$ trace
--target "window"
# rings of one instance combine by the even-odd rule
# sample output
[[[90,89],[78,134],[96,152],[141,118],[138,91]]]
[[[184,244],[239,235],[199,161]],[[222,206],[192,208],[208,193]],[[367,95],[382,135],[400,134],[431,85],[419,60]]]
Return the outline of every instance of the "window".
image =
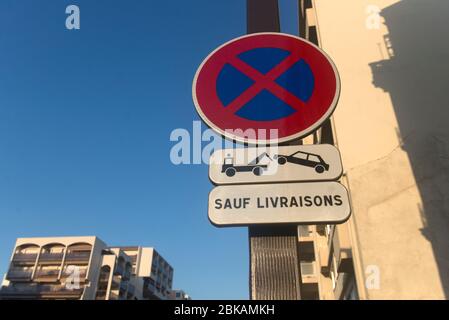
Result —
[[[301,261],[300,264],[301,272],[301,276],[306,276],[304,277],[310,276],[314,276],[315,274],[315,262],[313,261]]]
[[[301,299],[304,300],[319,300],[319,288],[317,283],[304,283],[302,284],[301,285]]]
[[[308,154],[300,152],[299,152],[295,154],[294,153],[294,157],[301,159],[302,159],[306,160],[308,156]]]
[[[312,261],[316,260],[315,256],[314,243],[313,241],[301,241],[303,242],[299,242],[298,248],[299,252],[299,257],[301,261]]]
[[[298,232],[300,237],[309,237],[311,233],[310,228],[309,226],[305,225],[303,226],[299,226],[298,228]]]
[[[309,155],[308,160],[311,161],[319,163],[320,161],[320,160],[317,156],[313,155]]]
[[[151,273],[155,275],[157,274],[157,270],[155,266],[153,264],[152,268]]]

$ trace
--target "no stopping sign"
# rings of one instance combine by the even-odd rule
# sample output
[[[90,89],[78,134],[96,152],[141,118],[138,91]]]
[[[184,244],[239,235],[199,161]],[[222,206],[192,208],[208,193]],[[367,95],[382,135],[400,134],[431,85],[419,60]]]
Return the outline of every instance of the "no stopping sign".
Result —
[[[340,91],[340,81],[336,67],[329,57],[319,48],[306,40],[290,35],[275,33],[258,33],[237,38],[219,47],[208,56],[199,67],[194,79],[192,91],[196,109],[203,120],[215,131],[230,139],[249,144],[260,144],[279,143],[306,136],[318,128],[333,112],[337,104]],[[275,129],[278,136],[273,139],[267,133]],[[244,132],[254,131],[255,136],[247,137]]]

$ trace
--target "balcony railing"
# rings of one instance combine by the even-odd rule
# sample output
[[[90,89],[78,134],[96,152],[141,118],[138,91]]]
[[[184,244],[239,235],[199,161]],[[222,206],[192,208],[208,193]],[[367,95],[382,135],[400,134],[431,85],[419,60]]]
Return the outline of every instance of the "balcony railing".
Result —
[[[11,271],[8,271],[6,279],[14,281],[15,280],[29,280],[31,279],[32,271],[14,270],[9,270]]]
[[[42,285],[38,287],[39,289],[37,290],[41,293],[65,293],[78,294],[82,293],[83,289],[82,287],[78,289],[76,289],[68,288],[67,286],[63,285]]]
[[[97,291],[106,291],[108,286],[108,283],[104,282],[100,283],[99,282],[97,289]],[[112,290],[114,290],[113,288]]]
[[[308,262],[301,262],[300,265],[301,273],[302,277],[314,277],[316,276],[315,271],[315,262],[311,262],[307,261]]]
[[[133,295],[134,295],[135,291],[135,286],[131,284],[128,284],[128,294]]]
[[[88,251],[84,252],[68,252],[66,256],[66,261],[75,261],[88,262],[90,258],[90,252],[86,252]]]
[[[105,300],[106,298],[106,290],[102,290],[98,289],[96,295],[95,300]]]
[[[118,264],[115,268],[114,274],[117,275],[122,275],[122,276],[124,275],[124,271],[125,271],[123,266],[119,265]]]
[[[122,291],[118,293],[115,291],[111,291],[109,294],[109,300],[126,300],[125,292],[122,292]]]
[[[45,279],[49,278],[53,279],[57,279],[59,275],[60,271],[61,270],[40,270],[38,271],[37,271],[34,277],[36,279]]]
[[[119,300],[126,300],[126,289],[120,289],[119,292],[119,296],[118,294]]]
[[[113,280],[111,284],[111,289],[114,290],[118,290],[120,287],[121,281],[121,277],[119,276],[113,276]]]
[[[147,287],[146,289],[144,286],[143,291],[143,297],[147,299],[154,300],[160,300],[162,299],[162,295],[156,291],[155,290],[151,290]]]
[[[62,252],[56,253],[51,253],[47,252],[45,253],[41,253],[39,257],[39,261],[58,261],[58,262],[62,260],[63,256],[63,254]]]
[[[79,276],[80,280],[82,280],[86,278],[87,272],[86,270],[79,270],[79,273],[77,273],[73,271],[70,272],[66,270],[65,269],[61,275],[62,278],[72,277]]]
[[[117,300],[119,299],[119,295],[113,292],[110,292],[109,297],[110,300]]]
[[[82,287],[78,289],[70,289],[63,285],[37,285],[33,284],[19,287],[13,286],[2,287],[1,292],[3,296],[17,296],[34,295],[37,299],[41,295],[59,295],[75,297],[81,295],[83,291]]]
[[[128,286],[128,282],[126,281],[122,281],[120,284],[120,290],[125,291],[127,290]]]
[[[37,253],[15,253],[13,257],[13,261],[20,262],[30,262],[34,263],[37,257]]]
[[[125,280],[129,280],[131,277],[132,270],[130,269],[128,269],[124,271],[123,275],[123,279]]]

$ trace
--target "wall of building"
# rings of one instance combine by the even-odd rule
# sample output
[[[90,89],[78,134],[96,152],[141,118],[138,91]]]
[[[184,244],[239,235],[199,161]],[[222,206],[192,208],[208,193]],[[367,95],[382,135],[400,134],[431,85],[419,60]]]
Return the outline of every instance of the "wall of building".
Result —
[[[86,287],[84,291],[82,299],[87,300],[91,300],[95,299],[95,296],[97,289],[98,278],[100,274],[100,269],[102,261],[102,251],[107,248],[107,245],[102,241],[99,238],[95,237],[93,244],[92,252],[87,276],[89,283]]]
[[[143,248],[140,250],[139,261],[139,268],[137,271],[137,275],[141,277],[150,277],[151,275],[151,270],[153,262],[153,258],[154,250],[153,248]]]
[[[449,297],[449,163],[449,113],[447,93],[449,80],[449,64],[443,59],[449,56],[449,44],[447,40],[447,22],[449,18],[449,1],[441,0],[313,0],[321,46],[334,60],[340,72],[342,84],[341,98],[334,116],[336,139],[341,152],[346,173],[345,178],[351,192],[353,212],[347,231],[352,247],[360,297],[368,299],[441,299]],[[379,287],[373,279],[378,268],[380,279]]]

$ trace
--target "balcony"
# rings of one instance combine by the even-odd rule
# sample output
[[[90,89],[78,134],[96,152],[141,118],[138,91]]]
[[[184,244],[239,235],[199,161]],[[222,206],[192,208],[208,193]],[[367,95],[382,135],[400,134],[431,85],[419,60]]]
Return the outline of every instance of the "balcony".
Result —
[[[118,290],[120,287],[121,281],[121,277],[119,276],[113,276],[113,277],[111,285],[111,290]]]
[[[43,294],[58,293],[63,294],[78,295],[82,293],[83,292],[83,288],[75,289],[70,289],[66,287],[68,286],[62,285],[42,285],[38,287],[38,292]]]
[[[143,290],[143,296],[145,299],[154,300],[162,300],[162,296],[157,292],[153,290],[152,290],[148,287],[144,287]]]
[[[106,298],[106,290],[102,290],[98,289],[96,295],[95,300],[105,300]]]
[[[114,273],[114,275],[119,275],[123,276],[124,274],[124,266],[120,265],[116,265]]]
[[[106,292],[108,287],[108,283],[106,282],[100,282],[98,285],[97,290],[98,292],[102,292],[102,291]],[[112,288],[112,290],[116,290],[114,289]]]
[[[74,271],[68,272],[70,271],[64,270],[63,273],[61,274],[61,278],[63,278],[74,277],[79,276],[80,281],[84,281],[86,277],[87,273],[88,272],[84,269],[79,270],[79,273],[78,273]]]
[[[119,291],[118,299],[121,300],[126,300],[126,289],[121,288]]]
[[[11,281],[27,281],[31,280],[32,272],[31,270],[27,271],[21,270],[12,270],[8,271],[6,278]]]
[[[118,294],[114,292],[110,292],[109,297],[110,300],[119,300],[119,296]]]
[[[306,226],[298,226],[298,231],[299,241],[313,241],[313,230],[310,225],[309,227],[308,225]]]
[[[39,257],[39,262],[61,262],[63,258],[63,254],[62,252],[54,253],[48,252],[44,252],[46,253],[41,253],[41,255]]]
[[[123,291],[127,291],[128,287],[128,282],[126,281],[122,281],[120,284],[120,290]]]
[[[123,279],[126,280],[130,280],[132,271],[130,268],[129,270],[125,270],[123,274]]]
[[[313,283],[317,282],[316,269],[316,265],[314,261],[301,261],[300,263],[301,275],[303,283]]]
[[[15,253],[13,257],[13,261],[16,262],[28,262],[34,264],[36,260],[37,256],[37,253]]]
[[[72,252],[69,252],[67,253],[65,261],[68,262],[75,262],[88,263],[89,261],[91,252],[85,251],[76,251]]]
[[[134,296],[135,292],[135,286],[131,284],[128,284],[128,295]]]
[[[37,271],[34,277],[37,281],[57,281],[57,280],[59,276],[60,270],[41,270]]]
[[[118,290],[111,290],[109,294],[109,300],[126,300],[126,290],[120,289]]]
[[[99,277],[99,282],[104,282],[108,283],[109,281],[109,274],[101,273]]]
[[[28,284],[30,285],[17,286],[13,286],[13,285],[2,287],[1,292],[2,298],[7,299],[46,299],[50,298],[67,299],[79,299],[83,292],[83,288],[77,289],[69,289],[65,286],[61,285],[52,285]]]

